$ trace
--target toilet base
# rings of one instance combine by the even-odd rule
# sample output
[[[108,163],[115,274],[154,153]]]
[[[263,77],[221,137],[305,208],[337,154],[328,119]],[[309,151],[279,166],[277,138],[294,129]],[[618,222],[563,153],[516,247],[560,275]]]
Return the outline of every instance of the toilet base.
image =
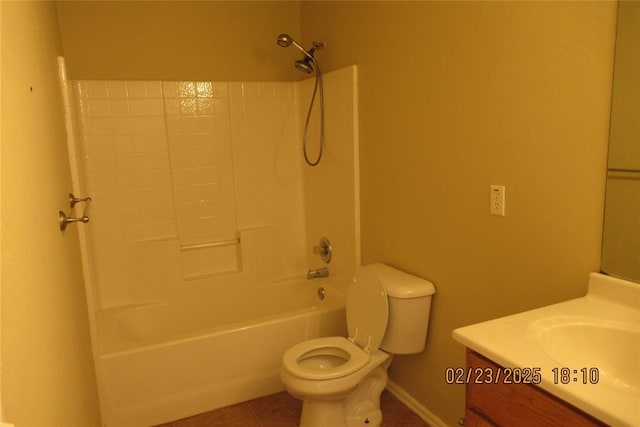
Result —
[[[382,413],[380,409],[380,396],[387,383],[387,370],[390,360],[369,374],[346,399],[324,400],[304,399],[299,427],[379,427],[382,422]]]
[[[299,427],[348,427],[345,421],[344,404],[343,400],[304,400],[303,405],[302,412],[300,420]]]
[[[377,368],[359,384],[358,388],[348,397],[344,403],[347,427],[379,427],[382,422],[382,413],[380,409],[380,397],[382,392],[386,386],[388,379],[387,371],[390,361]]]

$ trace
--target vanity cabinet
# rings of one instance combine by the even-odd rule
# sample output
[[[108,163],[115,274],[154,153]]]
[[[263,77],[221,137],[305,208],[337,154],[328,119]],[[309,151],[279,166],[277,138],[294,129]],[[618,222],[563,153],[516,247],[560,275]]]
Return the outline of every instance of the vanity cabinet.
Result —
[[[472,375],[466,386],[466,411],[465,415],[467,427],[493,427],[497,426],[540,427],[569,426],[573,427],[594,426],[605,426],[607,425],[549,393],[531,384],[505,384],[500,381],[496,383],[484,383],[476,384]],[[474,372],[474,368],[483,368],[495,373],[501,370],[500,366],[471,350],[467,349],[467,371]]]

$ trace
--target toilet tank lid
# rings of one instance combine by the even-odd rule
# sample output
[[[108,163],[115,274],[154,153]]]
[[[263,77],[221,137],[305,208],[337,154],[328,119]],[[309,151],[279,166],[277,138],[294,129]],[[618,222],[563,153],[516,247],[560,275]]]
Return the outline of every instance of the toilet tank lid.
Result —
[[[380,263],[376,263],[366,266],[376,273],[384,287],[388,296],[396,298],[415,298],[427,296],[435,294],[435,287],[433,283],[428,280],[409,274],[387,265]]]

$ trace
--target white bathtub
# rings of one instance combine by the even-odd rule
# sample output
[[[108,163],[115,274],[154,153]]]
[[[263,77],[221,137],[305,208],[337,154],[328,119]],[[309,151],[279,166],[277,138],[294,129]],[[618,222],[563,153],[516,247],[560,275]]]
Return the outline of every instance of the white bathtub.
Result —
[[[326,297],[322,302],[317,295],[318,284],[305,280],[290,280],[224,296],[225,303],[217,307],[216,292],[192,292],[190,296],[175,296],[169,304],[153,304],[106,311],[102,315],[100,325],[102,340],[99,380],[103,422],[108,426],[147,426],[170,421],[284,390],[279,378],[281,358],[285,350],[299,341],[321,336],[346,334],[344,299],[328,289]]]

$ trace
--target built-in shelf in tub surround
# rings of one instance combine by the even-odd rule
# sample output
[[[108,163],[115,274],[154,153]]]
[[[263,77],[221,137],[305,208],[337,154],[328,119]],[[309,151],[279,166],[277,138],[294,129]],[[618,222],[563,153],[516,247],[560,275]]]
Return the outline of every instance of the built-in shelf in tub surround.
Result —
[[[627,281],[596,273],[589,275],[588,293],[583,297],[525,312],[456,329],[453,332],[453,338],[470,349],[503,367],[523,369],[534,369],[540,374],[529,382],[606,424],[621,426],[640,426],[640,285]]]
[[[242,258],[242,250],[240,247],[241,239],[238,237],[233,239],[200,242],[180,245],[180,251],[183,268],[184,280],[191,280],[217,275],[221,275],[239,273],[242,269],[241,256]]]

